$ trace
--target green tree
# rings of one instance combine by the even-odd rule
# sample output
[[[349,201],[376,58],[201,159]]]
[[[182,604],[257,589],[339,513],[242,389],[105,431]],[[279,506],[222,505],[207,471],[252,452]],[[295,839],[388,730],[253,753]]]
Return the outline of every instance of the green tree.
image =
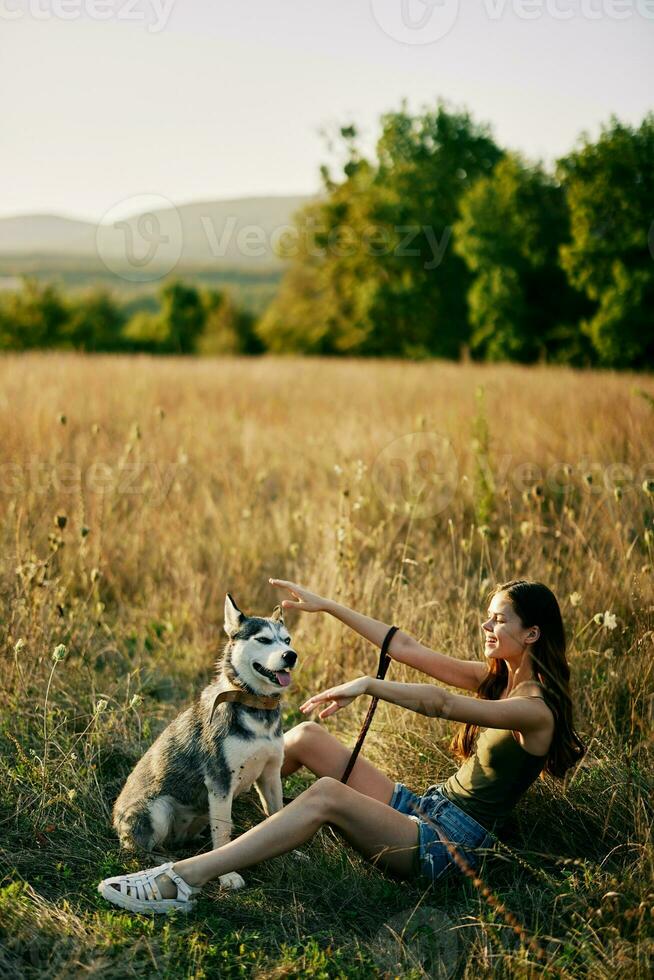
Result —
[[[103,289],[96,289],[90,293],[73,299],[70,303],[70,317],[65,333],[70,343],[77,349],[87,351],[109,352],[121,350],[124,346],[123,330],[125,319],[124,314],[109,292]]]
[[[123,329],[123,341],[127,350],[131,352],[139,351],[149,353],[163,353],[169,350],[168,342],[169,338],[168,325],[159,311],[155,313],[148,310],[138,310],[128,320]]]
[[[298,249],[278,295],[258,327],[269,348],[352,354],[456,357],[468,335],[465,297],[471,278],[463,260],[451,249],[451,236],[461,194],[481,175],[490,172],[501,154],[487,129],[474,123],[467,113],[449,112],[441,102],[436,109],[414,117],[405,109],[382,116],[375,161],[365,160],[358,149],[356,128],[349,126],[340,130],[346,156],[341,180],[333,180],[328,167],[322,167],[325,199],[313,203],[297,216]]]
[[[126,343],[131,349],[147,351],[153,353],[166,353],[189,354],[195,351],[197,342],[205,326],[206,310],[198,289],[179,280],[173,280],[163,285],[158,294],[160,308],[156,313],[144,310],[138,312],[128,321],[123,333]]]
[[[206,290],[203,295],[203,301],[205,312],[205,324],[203,332],[197,342],[197,352],[204,355],[255,354],[263,353],[264,344],[254,330],[254,315],[237,307],[229,293],[213,290]]]
[[[559,247],[569,236],[569,219],[564,191],[539,165],[529,165],[516,153],[499,160],[492,173],[477,180],[460,200],[460,219],[454,226],[455,248],[474,277],[468,293],[469,316],[472,329],[470,344],[473,353],[485,359],[531,361],[539,359],[584,361],[592,356],[591,344],[580,345],[577,322],[586,305],[582,297],[569,286],[558,262]]]
[[[189,354],[194,352],[196,343],[204,328],[206,313],[200,293],[194,286],[175,280],[165,285],[160,294],[162,320],[166,326],[167,335],[165,349],[174,353]]]
[[[619,367],[653,366],[654,360],[654,238],[651,231],[654,214],[654,114],[650,113],[638,129],[624,125],[613,116],[594,143],[584,136],[578,149],[558,161],[558,173],[565,187],[571,216],[571,242],[561,247],[561,263],[573,285],[584,292],[593,304],[593,312],[582,321],[581,330],[591,338],[601,364]]]
[[[69,311],[57,287],[53,284],[40,285],[34,278],[24,278],[21,289],[3,294],[0,306],[0,331],[2,348],[19,350],[44,348],[60,346],[65,339],[65,331],[69,318]]]

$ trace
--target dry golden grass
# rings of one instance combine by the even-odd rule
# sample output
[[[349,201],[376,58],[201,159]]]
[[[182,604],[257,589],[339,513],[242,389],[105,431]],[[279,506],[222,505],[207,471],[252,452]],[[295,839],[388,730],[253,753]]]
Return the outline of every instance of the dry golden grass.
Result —
[[[275,358],[207,360],[87,357],[44,354],[0,359],[0,497],[2,564],[0,783],[0,972],[6,977],[162,976],[368,976],[375,971],[375,935],[393,914],[421,903],[445,910],[457,932],[456,976],[527,976],[545,969],[527,947],[511,943],[497,910],[465,879],[430,893],[382,877],[323,831],[312,845],[310,868],[280,860],[250,872],[247,892],[222,898],[214,891],[191,922],[154,923],[110,912],[94,892],[97,879],[124,866],[109,824],[110,806],[129,769],[155,734],[206,681],[223,640],[221,608],[227,590],[247,612],[269,614],[278,597],[267,577],[289,578],[412,633],[434,648],[465,658],[482,656],[479,627],[489,586],[515,576],[543,580],[558,594],[568,634],[578,724],[589,746],[587,758],[564,785],[540,781],[517,811],[507,850],[486,864],[485,880],[529,933],[548,947],[548,975],[645,978],[651,968],[654,885],[651,835],[654,615],[654,387],[651,378],[551,368]],[[418,790],[452,772],[448,725],[381,705],[365,753],[388,773]],[[288,700],[287,726],[300,719],[294,705],[326,684],[375,668],[378,652],[329,616],[289,617],[302,665]],[[418,450],[438,446],[439,435],[450,439],[459,473],[449,503],[434,513],[412,509],[406,482],[431,470]],[[328,725],[352,741],[365,704],[338,714]],[[547,478],[548,467],[568,463],[564,492]],[[541,475],[521,486],[525,463],[541,467]],[[257,819],[255,804],[241,804],[239,820]],[[389,677],[417,677],[392,664]]]

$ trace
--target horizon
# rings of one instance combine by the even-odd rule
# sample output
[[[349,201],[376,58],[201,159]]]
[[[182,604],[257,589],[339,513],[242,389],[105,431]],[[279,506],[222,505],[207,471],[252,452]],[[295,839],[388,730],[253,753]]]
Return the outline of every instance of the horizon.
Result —
[[[157,194],[177,206],[206,202],[321,194],[320,164],[337,164],[343,154],[330,155],[327,144],[340,126],[354,124],[360,133],[362,153],[372,155],[382,114],[399,110],[404,99],[412,115],[443,101],[451,111],[468,111],[476,123],[489,126],[498,145],[548,169],[586,134],[594,140],[613,115],[626,125],[637,126],[652,109],[654,3],[648,0],[609,0],[503,0],[487,0],[473,7],[446,0],[439,7],[409,0],[410,11],[428,10],[424,26],[399,21],[400,0],[335,1],[330,5],[300,5],[289,0],[254,0],[246,7],[203,8],[199,1],[141,0],[128,20],[122,0],[110,0],[101,22],[93,0],[67,0],[65,19],[55,0],[43,0],[36,14],[33,0],[16,0],[11,9],[0,8],[3,27],[0,85],[13,94],[3,107],[0,217],[54,216],[96,223],[119,204],[129,213],[130,199]]]
[[[305,194],[278,194],[273,193],[269,194],[251,194],[233,197],[209,199],[205,198],[181,201],[171,205],[171,209],[178,209],[190,206],[198,206],[203,204],[212,205],[218,203],[241,203],[246,201],[280,199],[288,199],[299,197],[312,196]],[[99,224],[101,219],[96,220],[78,215],[56,212],[36,211],[38,212],[0,213],[0,220],[39,218],[53,218],[83,222],[91,224]],[[137,209],[133,211],[127,211],[119,217],[126,219],[137,216],[143,212]]]

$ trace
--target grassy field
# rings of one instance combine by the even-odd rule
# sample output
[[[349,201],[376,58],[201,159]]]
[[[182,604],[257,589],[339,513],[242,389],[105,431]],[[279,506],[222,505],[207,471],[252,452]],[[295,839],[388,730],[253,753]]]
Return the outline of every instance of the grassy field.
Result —
[[[651,805],[654,711],[654,385],[653,378],[536,367],[279,359],[192,360],[34,355],[0,359],[1,668],[0,769],[0,974],[3,978],[134,977],[349,977],[390,976],[646,978],[652,971],[654,894]],[[111,806],[129,770],[155,736],[209,678],[223,642],[222,609],[228,589],[244,611],[269,615],[279,595],[266,583],[270,576],[289,578],[410,632],[435,649],[466,658],[482,657],[481,623],[490,586],[515,576],[544,580],[558,595],[566,624],[578,722],[589,753],[564,784],[540,780],[520,805],[498,851],[485,862],[481,876],[490,895],[463,876],[434,889],[393,881],[361,860],[327,827],[305,848],[310,864],[283,857],[245,872],[248,888],[230,895],[208,887],[192,917],[150,920],[111,910],[94,890],[101,877],[140,865],[121,856],[110,822]],[[449,725],[381,704],[364,751],[384,771],[419,791],[453,771]],[[301,663],[284,712],[287,728],[301,719],[297,707],[310,692],[375,668],[378,651],[327,615],[288,617]],[[412,915],[439,947],[420,964],[421,937],[409,926],[403,963],[384,956],[384,941]],[[365,699],[325,723],[352,744],[366,706]],[[237,830],[261,817],[250,797],[236,802]],[[284,785],[291,797],[311,780],[301,772]],[[393,663],[389,677],[416,680],[420,675]]]

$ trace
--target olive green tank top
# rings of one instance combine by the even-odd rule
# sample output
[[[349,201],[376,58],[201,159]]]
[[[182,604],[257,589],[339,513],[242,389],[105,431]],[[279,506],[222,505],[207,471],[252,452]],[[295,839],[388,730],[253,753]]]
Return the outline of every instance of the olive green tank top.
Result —
[[[475,751],[443,785],[442,791],[445,796],[489,830],[501,825],[507,815],[527,789],[541,773],[548,755],[536,756],[526,751],[517,740],[512,731],[488,728],[482,730],[478,736]],[[535,698],[541,695],[528,695]]]

